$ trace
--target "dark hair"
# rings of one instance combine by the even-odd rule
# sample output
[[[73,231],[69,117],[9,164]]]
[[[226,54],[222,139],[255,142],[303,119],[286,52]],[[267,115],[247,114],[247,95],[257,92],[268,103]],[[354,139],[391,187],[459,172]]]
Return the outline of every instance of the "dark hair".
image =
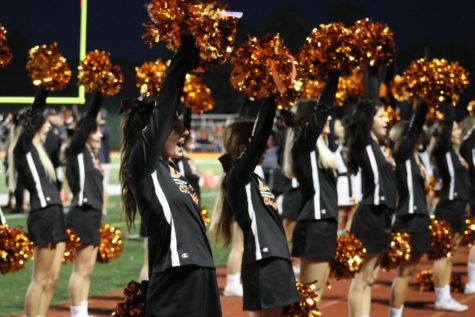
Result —
[[[138,207],[135,199],[129,186],[128,175],[128,160],[133,148],[140,136],[142,131],[150,120],[150,117],[153,110],[153,98],[147,98],[142,100],[128,100],[122,102],[133,102],[135,105],[122,122],[122,133],[121,160],[119,173],[119,177],[121,184],[121,191],[122,209],[126,216],[126,222],[129,229],[131,228],[134,222],[136,213]]]
[[[373,123],[373,118],[379,108],[385,106],[379,102],[376,102],[372,100],[363,100],[358,107],[357,106],[352,116],[346,130],[345,137],[345,143],[349,151],[347,165],[351,174],[356,174],[360,165],[361,155],[361,151],[365,148],[366,144],[364,144],[368,134],[370,135]],[[364,108],[370,108],[372,115],[369,122],[361,111]]]
[[[223,185],[225,174],[223,173],[217,196],[215,203],[213,215],[210,228],[210,234],[212,239],[219,245],[223,247],[227,247],[231,240],[231,236],[233,216],[231,208],[228,203]],[[223,139],[223,145],[226,152],[234,160],[238,158],[242,152],[242,147],[248,144],[250,136],[251,136],[254,123],[252,120],[244,119],[239,119],[226,127]]]

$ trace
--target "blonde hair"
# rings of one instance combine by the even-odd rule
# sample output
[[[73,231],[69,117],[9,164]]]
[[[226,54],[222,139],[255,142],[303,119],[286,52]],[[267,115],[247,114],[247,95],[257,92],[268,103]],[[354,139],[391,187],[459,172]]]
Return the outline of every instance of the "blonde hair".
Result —
[[[45,171],[45,174],[48,180],[54,182],[56,181],[56,176],[54,167],[44,147],[44,146],[39,137],[37,133],[33,139],[32,144],[35,148],[39,156],[42,165]]]

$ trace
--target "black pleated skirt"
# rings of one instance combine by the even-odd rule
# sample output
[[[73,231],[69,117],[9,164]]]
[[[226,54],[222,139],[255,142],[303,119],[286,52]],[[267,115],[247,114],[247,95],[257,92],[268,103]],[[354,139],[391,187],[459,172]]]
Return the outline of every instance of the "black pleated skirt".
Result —
[[[95,246],[100,244],[100,232],[102,213],[100,210],[95,209],[88,206],[75,206],[70,209],[66,217],[67,228],[68,227],[72,228],[76,234],[80,237],[80,242],[82,246],[91,245]]]
[[[298,221],[295,227],[293,235],[293,239],[292,256],[314,259],[334,259],[336,250],[337,230],[338,225],[336,220],[332,219],[327,220],[310,220]]]
[[[215,270],[214,268],[206,268],[193,265],[189,265],[181,267],[175,267],[159,273],[151,273],[145,306],[145,316],[148,317],[220,317],[221,313],[220,299]]]
[[[437,206],[434,214],[437,219],[446,220],[451,226],[452,231],[455,233],[463,233],[465,229],[465,225],[466,211],[467,201],[461,200],[455,200],[451,201],[445,200],[440,202]]]
[[[296,286],[296,281],[290,260],[280,258],[270,257],[248,264],[242,266],[243,300],[243,306],[245,311],[255,311],[278,307],[283,307],[299,300],[299,295]]]
[[[429,228],[431,221],[429,215],[425,214],[405,214],[407,215],[397,216],[393,228],[393,232],[405,232],[410,234],[411,240],[411,254],[418,254],[428,252],[431,250],[431,234]]]
[[[58,205],[51,206],[48,206],[42,209],[29,211],[27,222],[28,232],[31,240],[35,246],[44,246],[53,243],[64,241],[67,240],[65,220],[62,206]]]
[[[377,206],[360,204],[356,210],[352,222],[351,231],[355,236],[358,239],[362,242],[368,253],[385,253],[389,247],[391,235],[391,220],[393,211],[383,205]]]

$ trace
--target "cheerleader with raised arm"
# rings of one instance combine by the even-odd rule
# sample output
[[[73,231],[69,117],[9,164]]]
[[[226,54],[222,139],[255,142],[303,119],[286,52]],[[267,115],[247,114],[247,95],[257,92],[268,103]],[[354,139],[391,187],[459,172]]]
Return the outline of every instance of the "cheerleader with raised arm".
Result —
[[[396,210],[396,219],[392,231],[409,233],[411,241],[411,259],[400,264],[397,275],[392,284],[390,304],[389,317],[403,317],[403,307],[409,282],[423,253],[430,251],[431,247],[431,238],[429,229],[430,219],[426,201],[425,188],[426,171],[417,153],[420,137],[428,107],[425,103],[420,102],[410,122],[402,121],[392,127],[389,134],[389,138],[393,145],[392,155],[396,163],[396,179],[399,198]]]
[[[120,174],[122,185],[122,199],[129,226],[133,221],[137,210],[139,210],[149,238],[149,283],[145,305],[145,317],[174,316],[222,316],[215,270],[211,249],[206,236],[205,225],[200,214],[198,197],[190,185],[178,171],[173,163],[173,159],[179,159],[183,154],[183,144],[188,133],[177,113],[186,74],[191,68],[193,60],[197,58],[193,37],[184,35],[181,40],[181,46],[172,61],[167,71],[158,96],[152,100],[140,99],[133,102],[123,103],[122,112],[129,108],[129,112],[123,126],[124,138]]]
[[[67,227],[71,227],[80,239],[80,248],[76,250],[73,267],[68,286],[71,303],[71,317],[88,317],[88,297],[92,272],[95,265],[100,239],[100,232],[103,198],[103,171],[97,156],[101,143],[102,135],[96,119],[101,106],[102,94],[95,92],[90,103],[86,116],[80,121],[67,150],[67,178],[73,197],[70,209],[66,219]]]
[[[63,209],[58,189],[56,185],[56,177],[54,168],[43,146],[50,124],[44,114],[44,110],[46,103],[47,93],[43,86],[39,86],[31,111],[28,111],[22,125],[22,130],[14,149],[14,166],[22,182],[30,194],[30,210],[27,222],[29,236],[34,244],[33,274],[25,297],[25,314],[30,317],[45,316],[52,298],[60,270],[65,247],[66,231]]]
[[[362,185],[363,199],[356,209],[351,226],[351,231],[362,243],[366,249],[366,255],[359,272],[355,274],[350,287],[348,296],[350,317],[366,317],[370,315],[371,303],[371,289],[377,274],[382,256],[389,246],[391,230],[391,220],[396,204],[396,188],[394,172],[394,164],[391,159],[387,159],[380,145],[387,135],[387,119],[384,111],[384,107],[379,100],[379,87],[378,70],[373,67],[369,67],[365,84],[365,91],[364,98],[357,106],[347,130],[347,141],[349,153],[348,165],[350,172],[356,173],[360,167],[362,175]]]
[[[467,163],[469,167],[470,183],[470,196],[469,201],[470,213],[470,217],[472,221],[475,219],[475,117],[471,116],[464,119],[461,123],[462,133],[464,136],[460,149],[460,153]],[[465,294],[475,294],[475,244],[470,247],[467,269],[467,281],[464,289]],[[475,241],[471,242],[475,243]]]
[[[338,220],[338,212],[336,182],[336,162],[333,154],[328,147],[326,138],[330,131],[329,124],[329,113],[334,100],[339,77],[338,73],[330,72],[326,85],[318,101],[312,100],[299,101],[293,108],[292,122],[286,144],[286,152],[285,171],[288,177],[296,177],[299,183],[302,194],[301,206],[294,231],[292,255],[300,258],[300,280],[304,283],[317,282],[317,292],[320,297],[325,289],[330,270],[330,261],[335,257]]]
[[[239,224],[244,236],[244,251],[242,261],[242,274],[244,310],[251,311],[250,316],[281,316],[283,307],[291,303],[298,301],[299,297],[296,286],[285,235],[277,210],[274,196],[261,178],[255,172],[256,166],[263,161],[263,156],[268,138],[271,132],[276,110],[275,100],[269,98],[258,100],[261,104],[259,113],[255,123],[251,121],[236,121],[226,128],[224,136],[224,146],[226,153],[220,159],[225,174],[217,200],[214,217],[218,217],[214,235],[220,237],[225,244],[230,242],[233,219]]]
[[[448,100],[438,107],[443,115],[443,119],[435,124],[433,135],[435,141],[430,151],[431,159],[442,181],[442,186],[439,199],[435,211],[435,217],[447,221],[450,225],[454,235],[453,243],[455,252],[461,240],[463,232],[465,228],[465,211],[470,194],[470,183],[468,172],[468,166],[465,160],[460,156],[456,150],[461,145],[461,131],[458,125],[454,120],[454,107],[451,101]],[[450,293],[450,279],[452,271],[452,259],[450,255],[434,262],[433,271],[434,282],[436,298],[435,305],[435,309],[439,310],[460,311],[468,310],[468,306],[460,303],[453,298]]]

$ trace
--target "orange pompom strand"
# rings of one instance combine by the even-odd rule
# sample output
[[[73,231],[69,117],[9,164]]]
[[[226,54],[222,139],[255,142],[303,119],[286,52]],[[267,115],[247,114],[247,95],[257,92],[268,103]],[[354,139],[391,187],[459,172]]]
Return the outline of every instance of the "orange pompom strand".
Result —
[[[122,238],[122,234],[121,230],[107,224],[101,226],[100,231],[101,238],[99,248],[97,255],[97,262],[102,263],[107,263],[111,260],[118,257],[122,254],[123,248]]]
[[[411,257],[411,252],[410,237],[409,233],[401,232],[393,232],[391,235],[391,240],[389,250],[384,255],[381,262],[381,267],[387,271],[397,268],[401,263],[409,261]]]
[[[141,94],[149,96],[154,95],[158,93],[168,65],[163,62],[159,59],[155,60],[157,61],[143,63],[140,67],[135,67],[136,75],[136,85],[139,89]]]
[[[347,233],[346,235],[338,236],[337,243],[336,254],[331,266],[331,271],[330,275],[338,279],[353,278],[355,273],[359,272],[362,263],[365,257],[366,250],[361,242],[351,233]]]
[[[1,24],[0,25],[0,68],[1,68],[7,65],[11,60],[13,56],[12,55],[8,46],[7,47],[6,38],[7,29]]]
[[[27,261],[33,257],[33,244],[29,239],[27,234],[18,226],[11,228],[7,225],[0,225],[0,274],[13,273],[18,271],[25,267]]]
[[[189,105],[194,113],[201,114],[214,108],[214,102],[211,95],[211,91],[201,80],[198,76],[187,73],[184,86],[182,100],[181,98],[182,103]]]
[[[320,298],[317,292],[317,282],[308,283],[304,283],[297,281],[296,283],[297,289],[300,295],[300,300],[285,307],[282,316],[285,317],[313,317],[322,315],[317,306],[320,300]]]

